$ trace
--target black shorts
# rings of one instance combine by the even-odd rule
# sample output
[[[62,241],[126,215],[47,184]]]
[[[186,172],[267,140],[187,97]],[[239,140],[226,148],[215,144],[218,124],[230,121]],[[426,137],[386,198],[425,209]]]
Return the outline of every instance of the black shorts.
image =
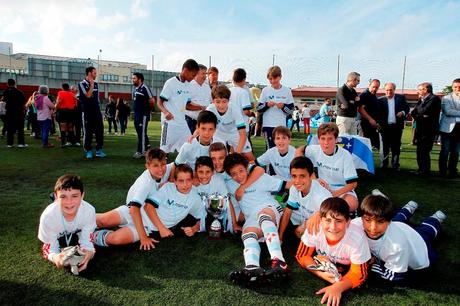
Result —
[[[58,109],[56,113],[56,120],[60,123],[74,123],[76,114],[75,110],[71,109]]]

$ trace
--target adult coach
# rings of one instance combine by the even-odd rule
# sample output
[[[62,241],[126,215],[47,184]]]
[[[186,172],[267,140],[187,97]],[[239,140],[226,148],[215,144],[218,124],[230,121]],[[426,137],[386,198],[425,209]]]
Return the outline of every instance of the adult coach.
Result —
[[[135,88],[133,94],[133,99],[134,103],[133,107],[134,111],[134,124],[138,138],[137,150],[132,157],[138,159],[143,157],[145,152],[150,146],[149,137],[148,139],[147,131],[148,123],[150,119],[151,110],[154,104],[155,100],[150,90],[144,83],[144,77],[142,73],[136,72],[132,74],[132,83]]]
[[[382,162],[382,167],[388,168],[390,148],[392,156],[391,163],[393,169],[399,170],[400,166],[399,161],[401,143],[401,139],[405,123],[405,119],[410,110],[404,95],[395,94],[396,85],[390,82],[385,84],[384,88],[385,90],[385,97],[381,97],[379,100],[381,103],[381,119],[378,121],[382,128],[382,137],[384,158]]]
[[[377,79],[372,79],[369,84],[368,88],[360,94],[360,100],[359,104],[358,111],[361,115],[361,128],[362,128],[364,137],[366,137],[370,139],[372,146],[378,149],[380,148],[380,138],[377,129],[378,127],[377,122],[380,111],[377,96],[377,92],[380,86],[380,81]]]
[[[450,178],[458,178],[457,166],[460,149],[460,78],[456,78],[452,83],[452,92],[442,98],[441,106],[442,110],[440,125],[441,143],[441,149],[439,157],[439,168],[441,176],[446,176]]]
[[[199,70],[197,74],[194,79],[190,82],[190,86],[191,102],[187,103],[186,107],[185,118],[191,133],[193,134],[196,128],[198,114],[203,110],[206,110],[207,106],[212,102],[211,93],[211,88],[205,83],[206,79],[207,67],[199,63]]]
[[[95,80],[97,76],[97,72],[95,67],[90,66],[86,68],[85,72],[86,76],[84,80],[79,83],[79,99],[82,110],[82,115],[84,146],[85,155],[87,159],[93,159],[92,142],[93,134],[95,134],[96,142],[96,157],[105,157],[106,155],[102,149],[103,147],[103,117],[100,108],[98,84]]]
[[[337,114],[336,123],[339,129],[339,135],[345,134],[352,135],[357,135],[357,124],[355,119],[357,115],[357,109],[359,98],[355,88],[359,84],[360,80],[360,74],[356,72],[350,72],[347,77],[347,82],[340,88],[339,88],[336,96],[337,102]]]
[[[435,137],[439,129],[439,119],[441,107],[441,102],[440,98],[433,94],[432,83],[425,82],[418,85],[417,89],[419,97],[418,103],[412,111],[411,114],[416,121],[417,155],[417,163],[419,168],[418,173],[421,176],[426,177],[431,175],[431,164],[430,153],[432,149]]]
[[[16,88],[16,83],[14,79],[8,79],[7,83],[8,87],[3,93],[3,101],[7,104],[5,105],[6,111],[6,117],[5,115],[7,130],[7,147],[10,148],[14,147],[14,134],[17,133],[18,148],[24,148],[28,146],[25,144],[24,135],[24,124],[25,108],[26,100],[23,92]]]

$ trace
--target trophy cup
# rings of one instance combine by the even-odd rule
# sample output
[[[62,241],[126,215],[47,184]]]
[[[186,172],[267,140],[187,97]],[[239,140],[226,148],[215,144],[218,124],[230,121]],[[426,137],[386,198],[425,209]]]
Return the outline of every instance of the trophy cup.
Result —
[[[216,193],[208,194],[205,208],[206,208],[207,212],[211,214],[214,218],[213,222],[212,222],[208,232],[210,238],[217,239],[221,239],[223,231],[220,221],[218,220],[223,214],[225,209],[225,205],[226,197]]]

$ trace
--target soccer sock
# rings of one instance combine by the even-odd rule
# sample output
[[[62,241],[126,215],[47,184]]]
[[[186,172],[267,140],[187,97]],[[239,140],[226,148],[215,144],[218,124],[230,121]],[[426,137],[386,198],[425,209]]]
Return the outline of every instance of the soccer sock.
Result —
[[[280,241],[277,228],[269,215],[261,214],[259,217],[259,224],[264,234],[266,244],[272,259],[277,259],[285,261],[282,253]]]
[[[258,238],[256,234],[252,232],[247,232],[249,233],[245,233],[242,235],[242,239],[244,246],[244,252],[243,252],[245,263],[246,266],[250,266],[250,265],[259,267],[260,265],[260,246],[258,242]]]
[[[73,131],[69,131],[68,134],[67,138],[69,139],[67,140],[73,144],[77,141],[75,141],[75,136]]]
[[[108,246],[106,242],[106,237],[109,233],[113,232],[112,230],[102,229],[100,230],[98,230],[94,231],[93,236],[93,243],[98,246],[105,247],[107,247]]]
[[[61,131],[61,144],[64,145],[66,144],[66,134],[68,134],[64,131]]]

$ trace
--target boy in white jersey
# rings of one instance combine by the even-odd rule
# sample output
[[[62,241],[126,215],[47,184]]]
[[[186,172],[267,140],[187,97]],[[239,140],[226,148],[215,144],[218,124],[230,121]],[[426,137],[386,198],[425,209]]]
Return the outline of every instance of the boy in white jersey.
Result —
[[[55,201],[47,207],[41,215],[38,233],[39,240],[43,242],[42,253],[44,258],[55,264],[57,268],[62,268],[65,263],[65,253],[61,250],[67,247],[80,245],[80,250],[85,254],[83,260],[79,263],[78,268],[79,273],[87,267],[88,263],[93,257],[95,252],[92,234],[96,226],[96,216],[94,207],[83,199],[84,193],[83,184],[80,178],[74,175],[63,175],[57,181],[55,185],[54,192]]]
[[[272,193],[276,193],[283,192],[288,183],[274,177],[264,174],[246,189],[243,196],[239,202],[240,209],[245,221],[243,227],[243,231],[242,238],[244,246],[244,252],[245,268],[234,271],[229,275],[232,282],[242,285],[247,285],[259,284],[263,280],[271,281],[288,278],[290,272],[282,254],[277,225],[279,224],[282,209],[278,202],[273,197]],[[227,156],[224,163],[225,170],[232,178],[229,185],[230,194],[234,192],[240,184],[244,184],[247,180],[249,175],[248,162],[242,154],[234,153]],[[258,241],[260,238],[264,238],[271,257],[271,267],[266,270],[260,267],[260,247]]]
[[[224,85],[217,85],[212,90],[213,103],[206,109],[216,114],[218,121],[217,130],[215,134],[215,142],[222,142],[232,146],[234,152],[241,153],[247,157],[251,162],[255,159],[252,153],[252,149],[246,134],[246,126],[239,107],[233,104],[229,104],[229,101],[231,94],[230,90]]]
[[[246,125],[246,132],[249,139],[249,117],[251,113],[252,108],[251,98],[249,90],[246,85],[246,71],[241,68],[236,68],[233,73],[233,87],[230,88],[231,94],[230,98],[229,103],[237,106],[240,110],[242,114],[244,121]]]
[[[290,145],[292,134],[288,128],[284,126],[277,126],[273,131],[273,137],[276,147],[270,148],[264,153],[256,159],[256,164],[264,168],[270,166],[276,176],[284,180],[291,180],[290,171],[290,164],[295,155],[295,148]]]
[[[166,81],[163,88],[158,101],[158,107],[161,112],[161,122],[162,128],[161,133],[160,148],[167,153],[178,151],[180,148],[187,140],[190,135],[190,131],[185,118],[185,112],[186,104],[191,101],[189,82],[193,80],[199,70],[198,63],[192,59],[188,59],[183,65],[180,75],[173,77]]]
[[[175,167],[174,176],[174,183],[167,183],[147,199],[153,203],[152,207],[153,209],[149,216],[152,222],[148,225],[152,230],[152,236],[157,239],[183,235],[190,237],[200,230],[201,204],[201,199],[196,189],[193,185],[193,170],[187,164],[181,164]]]
[[[325,200],[320,207],[321,224],[319,233],[311,235],[306,230],[301,239],[297,253],[296,258],[301,266],[322,279],[330,283],[330,285],[319,290],[315,294],[324,294],[321,300],[322,304],[338,306],[343,292],[349,289],[358,287],[367,279],[367,263],[371,258],[368,244],[364,232],[357,226],[350,223],[350,212],[348,204],[341,198],[333,197]],[[321,261],[324,265],[326,264],[336,268],[336,273],[332,273],[328,271],[324,271],[316,265]],[[318,256],[314,258],[315,252]]]
[[[212,100],[211,95],[211,89],[206,82],[207,67],[199,63],[199,70],[197,74],[194,79],[190,83],[191,101],[186,104],[185,118],[189,128],[192,135],[196,128],[197,122],[197,118],[201,110],[205,110]]]
[[[358,177],[351,154],[346,150],[336,144],[338,135],[338,126],[334,123],[322,123],[318,129],[318,135],[319,145],[315,145],[303,146],[297,149],[297,154],[302,154],[311,159],[315,168],[319,182],[327,189],[331,191],[333,197],[342,197],[349,205],[351,212],[355,212],[358,207],[358,201],[357,196],[354,190],[357,186]]]
[[[280,238],[283,239],[284,234],[287,230],[287,235],[300,238],[308,226],[317,226],[320,220],[319,209],[322,202],[326,199],[332,196],[330,192],[319,184],[314,178],[313,165],[310,159],[304,156],[300,156],[293,159],[290,165],[290,171],[292,178],[292,185],[289,191],[289,197],[283,215],[281,219],[279,228]],[[290,237],[286,237],[287,241]]]
[[[275,146],[272,136],[273,129],[278,126],[286,126],[286,119],[288,115],[292,114],[294,107],[294,101],[291,90],[290,88],[281,85],[280,81],[282,76],[280,67],[274,66],[268,69],[267,77],[271,86],[265,87],[262,91],[257,109],[259,113],[263,115],[262,131],[265,137],[267,150]]]
[[[104,229],[95,231],[95,244],[99,246],[121,245],[133,243],[140,240],[140,250],[149,250],[155,248],[154,243],[159,242],[149,237],[151,230],[148,226],[150,222],[148,213],[153,209],[153,202],[147,198],[158,190],[162,185],[168,181],[171,175],[172,163],[167,165],[167,157],[165,152],[158,148],[148,149],[145,155],[146,163],[145,165],[146,169],[136,180],[129,190],[126,199],[126,204],[107,212],[95,215],[98,228],[104,228],[121,227],[115,231]]]
[[[408,280],[413,272],[411,271],[426,269],[435,261],[436,255],[433,249],[432,244],[441,228],[441,223],[446,219],[446,215],[440,211],[435,212],[433,215],[423,220],[420,226],[413,228],[406,224],[412,216],[418,206],[416,202],[410,201],[394,215],[394,207],[391,201],[381,193],[373,191],[373,194],[365,197],[360,206],[363,217],[351,221],[365,230],[370,248],[373,258],[370,263],[371,267],[370,275],[374,279],[378,279],[393,282],[399,282]]]
[[[201,111],[196,120],[197,124],[196,126],[197,128],[195,132],[197,136],[193,138],[191,142],[187,142],[182,145],[177,156],[175,160],[175,165],[184,164],[184,163],[190,165],[192,169],[195,169],[195,160],[201,156],[209,156],[209,147],[213,141],[213,137],[215,133],[217,124],[217,118],[213,112],[205,110]]]
[[[208,230],[215,217],[208,214],[204,206],[207,199],[211,194],[228,197],[229,195],[226,184],[221,176],[215,174],[213,162],[209,156],[201,156],[196,161],[195,167],[196,189],[203,201],[202,208],[201,231]],[[230,199],[227,200],[228,206],[226,206],[221,220],[219,220],[224,231],[236,232],[240,232],[241,228],[237,223],[233,205]],[[206,220],[206,222],[202,221]]]

